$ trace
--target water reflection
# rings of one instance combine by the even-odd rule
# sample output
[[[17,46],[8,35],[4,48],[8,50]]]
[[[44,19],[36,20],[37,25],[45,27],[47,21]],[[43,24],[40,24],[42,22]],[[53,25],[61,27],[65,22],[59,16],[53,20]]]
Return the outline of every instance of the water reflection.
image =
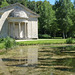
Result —
[[[11,75],[8,70],[7,67],[6,65],[5,67],[5,65],[1,58],[0,59],[0,71],[2,71],[2,74],[7,75]]]
[[[10,73],[10,75],[75,75],[75,63],[74,65],[75,61],[75,46],[71,47],[73,46],[58,47],[50,47],[49,45],[47,46],[26,46],[18,47],[17,49],[8,51],[6,54],[4,54],[2,59],[0,59],[0,67],[4,73],[5,72]],[[1,67],[1,65],[4,65],[4,67]],[[6,65],[6,69],[5,67]],[[1,73],[1,69],[0,71]],[[7,75],[9,75],[8,73]],[[6,70],[7,69],[9,70]]]
[[[28,48],[28,64],[31,65],[31,64],[33,65],[36,64],[34,65],[38,64],[38,47],[33,47],[31,48],[32,47]]]
[[[31,46],[24,49],[24,48],[23,49],[22,48],[18,50],[18,52],[17,53],[18,55],[16,56],[15,54],[15,58],[2,58],[3,61],[7,61],[8,62],[9,61],[9,63],[11,62],[11,65],[7,64],[8,66],[18,66],[18,67],[25,67],[25,66],[36,66],[38,64],[38,46],[37,47],[31,47]],[[17,64],[14,64],[12,63],[13,61],[16,62]],[[18,57],[17,56],[18,56]],[[12,61],[12,62],[11,61]]]

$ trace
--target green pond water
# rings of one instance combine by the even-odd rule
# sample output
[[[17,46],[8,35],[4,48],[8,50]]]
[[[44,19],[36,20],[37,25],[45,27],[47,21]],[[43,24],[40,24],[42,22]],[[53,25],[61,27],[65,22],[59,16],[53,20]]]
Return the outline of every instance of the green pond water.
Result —
[[[62,46],[62,47],[58,45],[58,48],[56,45],[55,47],[48,45],[36,45],[34,46],[20,46],[11,50],[9,50],[3,54],[1,55],[0,56],[0,75],[75,75],[75,46],[68,45],[64,46]]]

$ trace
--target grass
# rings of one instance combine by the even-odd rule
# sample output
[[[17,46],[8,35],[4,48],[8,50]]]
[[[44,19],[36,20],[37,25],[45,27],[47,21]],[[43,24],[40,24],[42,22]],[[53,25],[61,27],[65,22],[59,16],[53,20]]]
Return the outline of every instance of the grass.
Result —
[[[29,41],[25,41],[17,42],[17,45],[22,45],[20,46],[25,45],[36,45],[40,44],[38,45],[47,44],[65,44],[66,43],[66,39],[39,39],[37,40]]]
[[[4,43],[0,43],[0,49],[1,49],[5,48]]]
[[[66,44],[66,39],[39,39],[37,40],[25,41],[21,41],[17,42],[17,45],[21,46],[28,45],[40,45],[53,44]],[[5,47],[4,43],[0,43],[0,49],[6,48]],[[72,41],[75,43],[75,40]]]

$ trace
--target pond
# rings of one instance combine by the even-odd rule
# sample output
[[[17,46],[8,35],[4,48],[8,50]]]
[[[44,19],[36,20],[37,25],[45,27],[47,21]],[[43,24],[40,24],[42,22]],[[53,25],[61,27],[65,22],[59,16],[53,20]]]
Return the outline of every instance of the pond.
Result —
[[[14,49],[10,50],[9,50],[5,53],[1,55],[0,56],[0,75],[75,75],[75,46],[68,45],[64,46],[60,45],[62,46],[58,46],[42,45],[36,45],[34,46],[20,46]]]

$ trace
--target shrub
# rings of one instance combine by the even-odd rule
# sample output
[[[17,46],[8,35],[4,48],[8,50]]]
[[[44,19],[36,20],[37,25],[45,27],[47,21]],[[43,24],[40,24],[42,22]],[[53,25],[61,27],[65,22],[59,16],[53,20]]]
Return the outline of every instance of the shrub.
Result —
[[[38,34],[39,38],[42,38],[42,34]]]
[[[52,39],[62,39],[62,37],[55,37]]]
[[[74,38],[75,38],[75,33],[71,36]]]
[[[39,34],[39,38],[48,39],[52,38],[51,37],[50,35],[46,34]]]
[[[4,38],[0,38],[0,42],[1,44],[4,40]]]
[[[71,37],[67,39],[66,42],[68,44],[72,44],[73,43],[73,39]]]
[[[5,44],[5,49],[11,48],[15,46],[16,44],[15,40],[9,37],[5,38],[4,44],[5,42],[4,46]]]
[[[49,34],[45,34],[41,36],[44,38],[48,38],[47,39],[51,37],[52,36],[47,35]]]

